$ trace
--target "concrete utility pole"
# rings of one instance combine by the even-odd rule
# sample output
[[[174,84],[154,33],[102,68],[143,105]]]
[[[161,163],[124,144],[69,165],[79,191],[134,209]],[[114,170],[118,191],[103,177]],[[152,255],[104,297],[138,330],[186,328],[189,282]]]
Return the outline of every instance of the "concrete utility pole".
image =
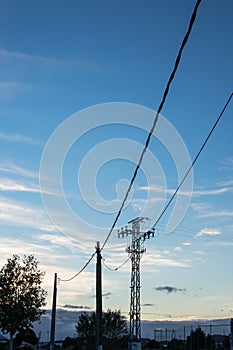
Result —
[[[123,238],[126,236],[131,235],[131,243],[126,249],[131,259],[131,282],[130,313],[130,340],[129,349],[131,350],[135,349],[140,350],[141,348],[141,322],[140,289],[141,288],[140,281],[140,260],[142,255],[146,250],[142,247],[142,243],[146,238],[150,238],[150,235],[154,236],[154,231],[150,231],[142,233],[140,230],[141,223],[146,219],[138,217],[128,222],[131,224],[131,228],[125,227],[118,231],[118,237]]]
[[[57,290],[57,273],[55,273],[54,278],[54,282],[53,297],[52,312],[51,323],[50,340],[50,350],[54,350],[55,332],[55,328],[56,312],[56,308]]]
[[[230,323],[230,338],[231,350],[233,350],[233,318],[231,318]]]
[[[102,344],[102,269],[101,262],[102,258],[100,250],[100,242],[97,242],[96,251],[97,256],[96,271],[96,348],[97,350],[101,350],[103,349]]]

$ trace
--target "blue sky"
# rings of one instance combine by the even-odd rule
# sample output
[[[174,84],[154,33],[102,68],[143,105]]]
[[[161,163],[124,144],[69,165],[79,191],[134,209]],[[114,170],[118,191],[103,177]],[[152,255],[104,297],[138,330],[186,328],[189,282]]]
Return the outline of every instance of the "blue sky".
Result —
[[[54,272],[63,279],[73,276],[83,265],[94,251],[97,239],[103,243],[131,176],[149,127],[152,123],[153,113],[141,115],[140,127],[135,126],[136,120],[126,125],[116,111],[116,105],[110,105],[113,116],[105,117],[103,125],[97,125],[101,118],[89,108],[87,115],[78,112],[96,105],[102,105],[101,110],[105,111],[106,103],[122,102],[129,110],[133,104],[139,105],[138,110],[157,108],[194,6],[194,1],[177,0],[97,2],[91,1],[43,1],[23,1],[0,2],[0,143],[1,147],[0,164],[0,204],[1,266],[13,254],[34,253],[46,273],[44,285],[48,292],[48,308],[50,308]],[[142,259],[142,318],[151,320],[229,317],[233,315],[232,281],[230,267],[232,263],[232,216],[233,165],[232,142],[232,101],[194,168],[192,198],[182,222],[171,234],[166,233],[166,225],[172,213],[171,208],[158,225],[157,237],[145,243],[146,252]],[[162,114],[182,138],[192,160],[232,91],[232,16],[233,4],[231,0],[202,2],[196,21]],[[171,156],[166,147],[175,134],[166,134],[166,128],[162,135],[166,139],[165,146],[154,137],[150,145],[148,156],[137,178],[128,204],[119,221],[121,226],[142,213],[145,203],[150,204],[152,224],[177,185],[177,171],[173,156],[181,150],[174,145]],[[65,198],[74,214],[92,228],[88,233],[82,225],[75,225],[62,211],[56,212],[59,223],[49,221],[40,193],[39,177],[47,176],[43,191],[56,206],[60,198],[54,189],[58,179],[53,174],[53,162],[72,133],[82,136],[70,146],[61,169],[62,187]],[[70,282],[61,282],[58,291],[58,307],[68,305],[95,308],[95,260],[79,277]],[[120,308],[126,315],[129,309],[130,264],[126,263],[117,273],[103,268],[103,308]],[[75,128],[62,135],[50,163],[46,168],[47,173],[40,174],[41,159],[49,138],[72,114],[79,117]],[[127,259],[126,240],[118,240],[115,231],[102,253],[107,265],[115,268]],[[89,116],[93,120],[94,130],[86,129]],[[85,169],[84,160],[90,161]],[[188,194],[183,188],[183,198]],[[96,187],[98,196],[93,195]],[[79,169],[84,170],[79,177]]]

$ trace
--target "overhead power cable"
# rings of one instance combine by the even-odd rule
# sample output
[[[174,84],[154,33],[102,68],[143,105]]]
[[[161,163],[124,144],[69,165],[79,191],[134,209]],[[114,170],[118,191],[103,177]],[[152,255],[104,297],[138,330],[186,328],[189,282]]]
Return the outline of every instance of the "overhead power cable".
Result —
[[[109,232],[100,250],[102,251],[109,239],[114,229],[123,209],[137,175],[139,169],[142,163],[145,154],[150,142],[151,137],[158,121],[159,115],[161,112],[166,101],[172,81],[173,81],[179,65],[183,51],[187,43],[192,29],[196,18],[197,13],[201,0],[197,0],[190,20],[187,31],[183,39],[175,61],[174,66],[167,83],[160,103],[157,111],[150,131],[147,138],[143,149],[131,180],[119,210]]]
[[[202,0],[197,0],[189,23],[187,31],[183,39],[175,61],[174,66],[167,83],[160,103],[157,111],[150,131],[141,154],[128,188],[119,210],[109,232],[100,250],[102,251],[109,239],[114,229],[124,207],[127,200],[133,184],[136,178],[139,169],[142,163],[145,154],[150,142],[151,137],[157,124],[159,115],[161,112],[166,101],[170,88],[172,81],[173,81],[179,65],[183,51],[187,43],[196,18],[197,12],[200,4]],[[58,278],[60,282],[61,281],[66,282],[70,281],[75,278],[82,273],[92,260],[96,254],[96,252],[94,252],[86,263],[79,272],[75,274],[75,275],[68,279],[64,279]],[[122,263],[125,264],[126,262]]]
[[[153,226],[154,227],[158,224],[160,220],[163,216],[172,202],[179,190],[183,184],[200,155],[207,143],[209,139],[217,125],[223,115],[225,110],[230,102],[231,99],[233,95],[233,93],[231,93],[219,115],[213,126],[207,136],[205,140],[200,148],[198,152],[187,171],[179,184],[177,188],[170,199],[161,213],[157,219]]]
[[[102,258],[103,264],[108,270],[112,271],[116,271],[120,269],[130,260],[131,256],[129,256],[126,260],[117,267],[116,268],[112,268],[107,265],[104,258],[103,260]]]
[[[72,280],[82,273],[92,260],[96,254],[96,252],[94,252],[89,259],[81,269],[80,271],[70,278],[68,279],[64,279],[58,278],[58,280],[64,282],[68,282]]]

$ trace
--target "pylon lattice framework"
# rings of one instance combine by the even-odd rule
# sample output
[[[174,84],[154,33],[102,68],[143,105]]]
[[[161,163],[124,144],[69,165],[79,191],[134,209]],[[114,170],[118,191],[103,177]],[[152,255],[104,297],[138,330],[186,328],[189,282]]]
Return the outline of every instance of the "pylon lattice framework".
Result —
[[[131,260],[131,284],[130,289],[131,287],[130,306],[130,337],[131,341],[140,342],[141,338],[141,316],[140,295],[140,291],[141,287],[140,282],[140,261],[142,254],[146,251],[141,245],[140,223],[145,220],[142,218],[136,218],[128,223],[132,225],[132,229],[125,228],[118,232],[118,236],[120,237],[128,236],[130,233],[132,236],[131,243],[126,249],[126,250],[130,256]]]

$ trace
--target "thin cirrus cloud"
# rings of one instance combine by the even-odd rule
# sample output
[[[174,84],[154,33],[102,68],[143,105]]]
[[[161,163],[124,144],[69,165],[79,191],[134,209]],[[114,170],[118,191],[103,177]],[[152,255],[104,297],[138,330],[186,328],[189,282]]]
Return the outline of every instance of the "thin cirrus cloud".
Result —
[[[193,193],[183,191],[179,191],[178,195],[190,196],[191,193],[193,197],[209,196],[214,195],[219,195],[224,193],[231,192],[233,191],[233,187],[230,187],[226,186],[222,188],[221,188],[205,190],[195,190],[191,192]],[[149,191],[153,191],[158,193],[162,193],[166,192],[168,194],[173,195],[175,191],[174,189],[171,189],[160,187],[156,185],[153,185],[149,186],[144,186],[138,187],[138,190]]]
[[[37,206],[33,206],[21,201],[6,197],[0,196],[0,220],[2,226],[15,227],[27,229],[29,228],[32,229],[32,234],[34,231],[34,237],[40,231],[50,233],[57,233],[58,229],[51,223],[45,212],[41,207]],[[72,230],[73,230],[72,235],[74,238],[74,231],[76,236],[76,242],[83,241],[83,232],[77,231],[77,227],[73,227]],[[81,245],[87,248],[87,244],[93,244],[93,237],[86,235],[85,238],[85,245],[83,244]],[[66,232],[68,236],[71,232],[71,227],[66,227],[64,223],[63,232]],[[49,240],[45,235],[45,240]],[[70,247],[73,245],[71,243]],[[90,249],[90,245],[88,248]],[[65,222],[65,216],[64,219]]]
[[[5,101],[3,100],[8,100],[8,99],[20,94],[27,92],[30,90],[37,88],[38,90],[38,87],[32,83],[28,82],[24,82],[15,80],[15,77],[12,77],[12,78],[6,81],[0,81],[0,100]]]
[[[18,91],[25,87],[25,84],[20,83],[15,81],[8,81],[10,82],[5,81],[1,81],[0,84],[0,98],[1,100],[7,98],[11,97],[12,96]]]
[[[3,132],[0,132],[0,139],[6,141],[14,143],[20,143],[29,144],[40,145],[43,144],[39,141],[35,139],[19,134],[7,134]]]
[[[226,187],[229,186],[233,186],[233,180],[231,179],[229,180],[221,181],[217,184],[220,186]]]
[[[28,65],[39,64],[48,65],[52,67],[62,67],[62,66],[66,67],[90,70],[96,69],[97,67],[96,63],[94,63],[88,60],[81,60],[83,59],[75,60],[66,60],[58,59],[53,57],[49,57],[44,55],[30,54],[18,51],[9,50],[2,48],[0,50],[0,60],[11,64],[19,63],[23,63]]]
[[[184,241],[186,242],[181,243],[182,245],[187,246],[191,246],[192,244],[192,243],[188,241]]]
[[[46,63],[60,63],[60,60],[55,59],[44,56],[38,55],[32,55],[18,51],[9,50],[5,49],[1,48],[3,49],[0,49],[0,58],[3,59],[10,60],[8,59],[14,60],[33,61],[38,61]]]
[[[21,176],[31,178],[37,178],[39,177],[38,172],[33,171],[25,168],[23,168],[7,161],[0,160],[0,171],[1,171],[5,173]]]
[[[198,213],[200,218],[206,218],[210,217],[221,218],[231,218],[233,215],[233,211],[229,210],[217,210],[213,208],[212,209],[212,205],[206,203],[202,203],[200,202],[198,203],[191,203],[190,207],[196,212]]]
[[[33,207],[26,204],[22,202],[11,199],[10,198],[0,197],[0,219],[2,222],[11,226],[22,227],[30,227],[35,229],[49,232],[54,231],[54,228],[49,221],[44,211],[37,207]]]
[[[0,177],[0,192],[18,192],[37,193],[43,193],[53,195],[55,195],[55,193],[45,189],[40,189],[39,185],[29,182],[28,183],[21,181],[17,180],[17,181],[2,177]]]
[[[1,177],[0,180],[0,191],[5,192],[23,192],[40,193],[40,188],[34,184],[31,183],[27,184],[26,184],[22,182],[16,181]]]
[[[175,259],[169,258],[171,257],[166,257],[167,254],[162,251],[159,251],[155,254],[146,254],[143,259],[143,262],[144,268],[148,270],[149,266],[153,266],[152,267],[154,270],[154,266],[163,267],[163,266],[176,267],[182,267],[189,268],[191,263],[191,261],[187,261],[186,259],[177,259],[177,256],[175,256]]]
[[[221,231],[219,229],[213,228],[205,228],[201,230],[196,234],[196,237],[208,236],[212,236],[221,235]]]
[[[74,253],[78,253],[76,252],[82,253],[86,255],[90,245],[86,245],[83,241],[81,245],[78,241],[73,241],[63,234],[59,232],[52,232],[52,234],[50,233],[45,233],[35,234],[34,237],[40,241],[48,243],[53,246],[60,247],[65,247],[67,248]]]
[[[220,166],[219,170],[230,171],[232,171],[233,169],[233,158],[231,157],[229,157],[221,161],[220,162],[221,166]]]
[[[210,211],[202,214],[201,217],[218,217],[222,218],[223,217],[233,217],[233,211],[225,210],[213,210],[215,211]]]

